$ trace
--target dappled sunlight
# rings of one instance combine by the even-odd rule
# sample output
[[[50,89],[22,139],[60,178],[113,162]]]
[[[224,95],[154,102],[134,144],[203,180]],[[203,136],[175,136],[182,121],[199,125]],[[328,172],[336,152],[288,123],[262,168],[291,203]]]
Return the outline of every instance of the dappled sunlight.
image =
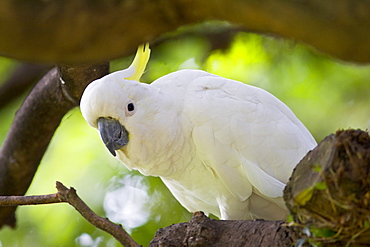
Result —
[[[262,42],[263,40],[261,36],[243,33],[236,35],[232,46],[226,51],[217,50],[212,52],[204,64],[203,69],[209,72],[223,77],[248,83],[255,82],[264,81],[266,75],[268,75],[269,58],[262,46]]]
[[[98,237],[95,239],[92,238],[91,235],[87,234],[88,233],[84,233],[80,235],[80,236],[75,239],[75,241],[78,246],[85,247],[96,247],[100,246],[100,244],[103,240],[103,238],[102,237]]]
[[[146,223],[150,215],[150,202],[154,200],[152,200],[149,194],[149,187],[142,176],[137,176],[125,175],[119,182],[118,180],[119,185],[116,189],[109,191],[105,194],[104,203],[104,208],[106,212],[108,218],[114,222],[122,224],[125,229],[131,234],[132,229],[140,226]]]

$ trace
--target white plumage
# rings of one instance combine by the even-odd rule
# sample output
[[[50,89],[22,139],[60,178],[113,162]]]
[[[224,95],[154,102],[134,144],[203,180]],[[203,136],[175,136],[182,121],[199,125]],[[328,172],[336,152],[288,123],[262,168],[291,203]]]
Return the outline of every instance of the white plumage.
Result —
[[[88,123],[101,131],[103,140],[113,155],[117,150],[117,157],[130,169],[139,170],[143,175],[159,176],[179,202],[191,212],[200,211],[213,214],[223,219],[283,219],[287,213],[282,196],[284,187],[289,178],[294,167],[307,152],[317,144],[309,132],[288,107],[271,94],[261,89],[198,70],[182,70],[163,76],[149,85],[138,82],[149,57],[149,48],[140,47],[134,62],[128,69],[113,73],[91,83],[84,92],[81,102],[81,111]]]

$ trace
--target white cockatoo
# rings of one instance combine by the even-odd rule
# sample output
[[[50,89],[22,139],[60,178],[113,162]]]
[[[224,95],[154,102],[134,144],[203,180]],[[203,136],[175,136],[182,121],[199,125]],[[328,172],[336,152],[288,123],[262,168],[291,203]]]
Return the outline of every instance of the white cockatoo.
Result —
[[[81,100],[82,115],[91,126],[99,130],[101,137],[109,151],[130,169],[140,170],[141,174],[160,177],[178,201],[190,212],[201,211],[215,215],[222,219],[252,219],[259,218],[275,220],[283,219],[288,213],[282,198],[284,188],[295,166],[308,151],[316,146],[314,138],[288,107],[271,94],[259,88],[221,77],[199,70],[183,70],[168,74],[149,84],[139,82],[149,58],[150,50],[147,46],[140,46],[133,63],[128,69],[115,72],[93,82],[86,88]]]

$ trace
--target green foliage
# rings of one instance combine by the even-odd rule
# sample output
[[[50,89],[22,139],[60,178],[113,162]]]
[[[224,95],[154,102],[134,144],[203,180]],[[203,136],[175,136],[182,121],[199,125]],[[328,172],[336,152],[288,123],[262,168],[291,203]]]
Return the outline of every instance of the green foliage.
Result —
[[[315,187],[314,186],[310,186],[300,192],[294,199],[294,204],[297,205],[303,206],[304,205],[312,198]]]
[[[314,187],[316,190],[323,190],[327,189],[327,186],[325,182],[319,182],[315,184]]]
[[[152,57],[142,80],[149,83],[159,77],[182,68],[197,68],[263,88],[276,96],[289,106],[319,141],[339,128],[369,128],[370,120],[369,108],[370,100],[370,67],[348,64],[317,54],[304,45],[253,34],[241,33],[236,36],[229,49],[209,51],[211,46],[208,41],[200,37],[191,36],[165,42],[152,50]],[[90,207],[102,216],[107,216],[126,226],[136,241],[145,246],[153,237],[157,229],[171,224],[189,220],[192,215],[182,208],[159,179],[151,177],[142,177],[138,172],[131,172],[110,155],[103,145],[97,132],[88,126],[81,117],[78,109],[74,109],[65,118],[57,131],[27,194],[44,194],[55,193],[55,181],[60,181],[67,186],[73,186]],[[15,231],[7,228],[0,231],[0,246],[120,246],[108,235],[90,225],[70,205],[60,204],[58,205],[32,206],[22,206],[17,211],[18,227]],[[3,140],[21,99],[1,111],[0,139]],[[0,61],[0,79],[3,81],[13,64],[6,59]],[[132,57],[118,60],[112,63],[112,70],[124,69],[131,63]],[[120,206],[129,212],[145,215],[144,219],[136,219],[134,214],[119,214]],[[315,189],[326,189],[321,185],[316,185]],[[131,203],[124,198],[132,199],[136,204]]]
[[[312,237],[315,238],[328,238],[333,236],[337,233],[333,231],[328,229],[320,228],[310,228],[311,234],[312,232]]]
[[[313,170],[315,172],[321,172],[322,170],[322,169],[321,165],[317,164],[314,164],[313,167],[312,171]]]
[[[0,110],[0,117],[1,121],[0,128],[0,142],[2,143],[11,124],[13,120],[13,116],[15,111],[20,107],[21,101],[19,100],[14,102],[13,102],[8,105],[7,108],[3,109]],[[16,65],[16,63],[10,59],[0,57],[0,87],[6,79],[12,72]]]
[[[292,214],[289,214],[287,217],[286,222],[289,223],[294,223],[294,218]]]

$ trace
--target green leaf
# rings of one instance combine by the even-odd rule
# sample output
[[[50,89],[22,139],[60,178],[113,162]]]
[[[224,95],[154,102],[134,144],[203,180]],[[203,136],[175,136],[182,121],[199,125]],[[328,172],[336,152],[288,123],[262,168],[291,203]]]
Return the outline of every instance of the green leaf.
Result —
[[[318,164],[314,164],[313,167],[312,171],[313,170],[315,172],[321,172],[322,171],[322,167]]]
[[[314,186],[310,186],[312,187],[309,187],[300,192],[294,199],[296,205],[298,205],[302,206],[306,204],[312,197],[314,189]]]
[[[365,220],[363,223],[363,228],[369,228],[370,226],[370,222]]]
[[[320,190],[325,190],[327,187],[325,182],[319,182],[315,184],[314,187],[315,189]]]
[[[289,223],[295,222],[294,221],[294,219],[292,214],[289,214],[287,217],[286,222]]]
[[[317,238],[321,237],[326,238],[334,236],[336,233],[336,232],[329,229],[323,228],[310,228],[310,232],[311,231],[313,237]]]

